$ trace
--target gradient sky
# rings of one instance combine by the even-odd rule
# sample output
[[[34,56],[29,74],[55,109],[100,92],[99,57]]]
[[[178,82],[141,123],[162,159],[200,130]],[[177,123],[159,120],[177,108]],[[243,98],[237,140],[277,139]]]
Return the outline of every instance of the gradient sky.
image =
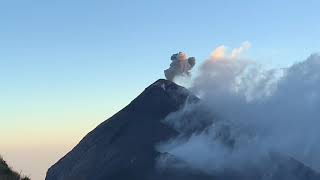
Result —
[[[65,154],[86,134],[96,126],[126,105],[148,85],[159,78],[163,78],[163,71],[170,63],[169,57],[176,52],[182,50],[197,58],[199,62],[203,61],[216,46],[223,44],[231,48],[238,47],[243,41],[250,40],[252,47],[247,55],[258,62],[277,67],[283,67],[306,58],[312,53],[319,52],[320,43],[319,39],[320,33],[320,1],[287,1],[271,0],[267,1],[245,0],[204,1],[168,0],[155,1],[147,0],[136,1],[108,0],[53,0],[49,1],[37,0],[0,0],[0,152],[11,165],[36,180],[43,179],[47,168]]]

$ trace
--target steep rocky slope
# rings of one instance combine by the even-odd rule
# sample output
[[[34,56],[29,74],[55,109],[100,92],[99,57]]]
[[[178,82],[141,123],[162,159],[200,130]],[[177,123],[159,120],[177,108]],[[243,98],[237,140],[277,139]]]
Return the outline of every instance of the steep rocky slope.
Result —
[[[291,158],[274,155],[269,159],[268,164],[265,169],[257,169],[253,167],[245,172],[226,171],[218,174],[203,172],[199,170],[189,169],[185,162],[181,161],[185,168],[180,169],[160,168],[157,167],[157,158],[161,155],[167,155],[156,151],[155,146],[160,142],[166,141],[171,138],[177,136],[179,133],[161,121],[170,113],[176,111],[187,101],[198,101],[198,98],[193,95],[186,89],[170,81],[164,80],[158,80],[149,87],[126,107],[112,117],[101,124],[82,139],[80,143],[66,155],[49,169],[47,173],[46,180],[236,180],[243,179],[258,180],[266,177],[270,180],[320,180],[320,175],[311,169],[305,166],[301,163]],[[179,161],[179,159],[168,154],[172,161]]]

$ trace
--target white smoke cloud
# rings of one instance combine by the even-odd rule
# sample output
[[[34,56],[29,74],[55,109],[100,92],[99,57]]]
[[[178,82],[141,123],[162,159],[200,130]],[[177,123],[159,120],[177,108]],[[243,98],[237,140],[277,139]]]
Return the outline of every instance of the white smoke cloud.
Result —
[[[222,45],[218,47],[212,52],[211,57],[211,59],[217,59],[215,60],[222,58],[224,58],[226,53],[227,49],[224,45]]]
[[[232,50],[231,54],[231,58],[236,58],[242,53],[248,50],[249,48],[250,50],[251,44],[249,41],[244,41],[246,42],[243,42],[239,48],[236,48]]]
[[[235,59],[237,58],[243,53],[251,48],[251,43],[248,41],[246,41],[242,43],[240,47],[232,49],[231,53],[228,54],[228,48],[224,45],[222,45],[216,48],[211,54],[210,59],[212,60],[229,59]]]
[[[242,168],[249,164],[261,166],[262,159],[270,152],[275,152],[292,157],[315,169],[320,171],[320,134],[319,130],[320,124],[319,118],[320,114],[320,56],[316,54],[312,55],[306,60],[285,69],[264,70],[261,66],[251,61],[240,59],[239,55],[250,47],[250,43],[244,42],[240,48],[235,48],[228,56],[225,46],[218,47],[212,54],[208,60],[203,63],[190,89],[202,99],[198,104],[187,104],[180,110],[169,115],[164,121],[182,134],[182,135],[157,147],[160,151],[169,153],[188,163],[194,168],[209,172],[214,172],[228,168]]]

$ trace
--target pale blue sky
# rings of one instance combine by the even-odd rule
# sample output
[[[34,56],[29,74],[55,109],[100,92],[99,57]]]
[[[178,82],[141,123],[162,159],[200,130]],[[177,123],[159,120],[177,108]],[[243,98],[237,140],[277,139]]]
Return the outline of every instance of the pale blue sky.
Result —
[[[203,61],[216,46],[223,44],[231,48],[238,47],[243,41],[250,40],[252,47],[247,55],[261,63],[278,67],[285,66],[304,59],[312,53],[319,52],[320,43],[319,39],[320,33],[320,1],[288,1],[271,0],[267,1],[241,0],[208,1],[164,0],[159,1],[85,0],[0,0],[0,119],[1,123],[0,140],[1,153],[12,158],[13,164],[29,174],[37,180],[41,179],[47,166],[57,160],[58,156],[46,155],[49,160],[40,161],[32,167],[23,165],[23,158],[15,159],[16,155],[10,152],[23,153],[23,148],[30,148],[47,145],[50,153],[57,146],[64,151],[60,155],[66,152],[90,130],[127,104],[152,82],[163,77],[163,70],[169,66],[169,55],[182,50],[197,58],[199,62]]]

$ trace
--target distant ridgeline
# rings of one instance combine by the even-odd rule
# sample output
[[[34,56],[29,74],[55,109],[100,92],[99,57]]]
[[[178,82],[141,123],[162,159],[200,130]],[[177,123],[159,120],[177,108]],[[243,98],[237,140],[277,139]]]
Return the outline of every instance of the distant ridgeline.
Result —
[[[6,161],[3,160],[1,156],[0,159],[0,180],[29,180],[31,179],[25,176],[22,177],[20,174],[14,171],[7,165]]]

